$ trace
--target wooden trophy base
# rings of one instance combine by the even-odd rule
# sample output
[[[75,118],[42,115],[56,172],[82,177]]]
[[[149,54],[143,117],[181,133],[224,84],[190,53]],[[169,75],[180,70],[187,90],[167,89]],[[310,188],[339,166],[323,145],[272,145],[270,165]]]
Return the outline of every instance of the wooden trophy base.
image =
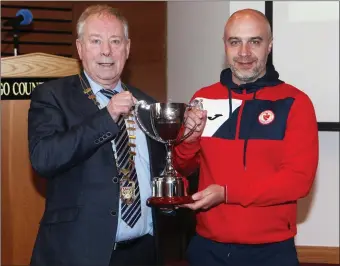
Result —
[[[151,206],[163,208],[168,207],[173,207],[176,205],[180,205],[184,204],[193,203],[194,201],[191,196],[176,196],[172,197],[151,197],[147,200],[147,204]]]

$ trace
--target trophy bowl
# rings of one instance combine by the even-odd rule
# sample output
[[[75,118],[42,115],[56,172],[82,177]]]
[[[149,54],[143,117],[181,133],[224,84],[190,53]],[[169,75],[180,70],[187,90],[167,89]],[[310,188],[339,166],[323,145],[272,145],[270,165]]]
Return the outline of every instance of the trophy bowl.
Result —
[[[164,207],[184,204],[193,202],[191,196],[187,195],[184,183],[183,178],[179,176],[173,166],[172,159],[173,158],[172,154],[174,146],[178,144],[189,136],[194,131],[196,127],[190,130],[190,132],[180,138],[179,134],[184,121],[184,115],[186,110],[195,106],[182,103],[174,103],[172,102],[148,104],[144,101],[138,101],[134,110],[137,123],[144,133],[153,139],[164,144],[165,144],[167,152],[166,159],[166,165],[164,170],[158,177],[154,177],[152,181],[152,196],[147,200],[147,204],[164,208]],[[153,134],[147,130],[139,116],[139,109],[141,108],[149,111],[150,115],[151,126]]]

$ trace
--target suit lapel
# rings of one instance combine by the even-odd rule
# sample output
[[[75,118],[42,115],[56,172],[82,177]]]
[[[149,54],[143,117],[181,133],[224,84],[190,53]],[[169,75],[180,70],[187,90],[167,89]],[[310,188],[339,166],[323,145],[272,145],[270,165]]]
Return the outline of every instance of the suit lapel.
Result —
[[[82,116],[86,117],[98,111],[98,105],[97,107],[93,101],[87,97],[89,96],[84,93],[84,89],[88,88],[89,87],[89,83],[83,71],[78,75],[74,76],[75,77],[73,81],[72,87],[73,87],[71,98],[78,111]],[[81,78],[83,81],[85,82],[81,82]]]

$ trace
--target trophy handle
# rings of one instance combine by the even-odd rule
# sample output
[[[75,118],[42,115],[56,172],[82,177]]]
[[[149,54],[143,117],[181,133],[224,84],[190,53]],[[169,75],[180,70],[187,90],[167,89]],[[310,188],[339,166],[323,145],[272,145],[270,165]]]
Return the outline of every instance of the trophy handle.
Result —
[[[196,130],[197,126],[196,124],[190,131],[179,139],[177,143],[178,144],[187,138]],[[184,120],[183,124],[185,124],[185,121],[187,120]]]
[[[202,101],[196,100],[192,101],[194,102],[190,102],[186,108],[186,109],[197,108],[201,110],[203,110],[203,106],[201,102]],[[179,139],[176,144],[178,144],[187,138],[196,130],[197,126],[197,123],[190,131]],[[184,119],[183,124],[185,124],[186,120],[185,121]]]
[[[150,105],[148,105],[146,101],[142,100],[141,100],[137,102],[134,109],[134,112],[138,126],[142,129],[143,132],[156,141],[160,142],[164,144],[167,143],[155,134],[154,126],[153,124],[151,125],[154,131],[155,136],[150,133],[146,128],[141,120],[139,116],[139,109],[140,107],[146,110],[150,110]]]

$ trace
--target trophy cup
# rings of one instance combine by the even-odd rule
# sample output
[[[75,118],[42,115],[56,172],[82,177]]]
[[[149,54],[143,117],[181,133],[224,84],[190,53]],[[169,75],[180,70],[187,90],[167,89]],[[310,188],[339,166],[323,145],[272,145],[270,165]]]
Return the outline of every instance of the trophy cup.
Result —
[[[184,121],[184,114],[187,108],[200,107],[196,101],[188,105],[184,103],[174,103],[170,102],[162,103],[156,103],[148,105],[145,101],[138,101],[134,110],[137,123],[144,133],[153,139],[166,145],[167,152],[165,169],[161,175],[152,179],[152,196],[147,200],[147,204],[160,207],[184,204],[193,202],[191,196],[188,196],[185,189],[183,179],[177,175],[177,173],[172,164],[172,154],[174,146],[178,144],[191,135],[196,128],[197,125],[181,138],[178,137],[181,128]],[[151,127],[153,132],[153,135],[148,131],[139,116],[139,108],[147,110],[150,114]]]

